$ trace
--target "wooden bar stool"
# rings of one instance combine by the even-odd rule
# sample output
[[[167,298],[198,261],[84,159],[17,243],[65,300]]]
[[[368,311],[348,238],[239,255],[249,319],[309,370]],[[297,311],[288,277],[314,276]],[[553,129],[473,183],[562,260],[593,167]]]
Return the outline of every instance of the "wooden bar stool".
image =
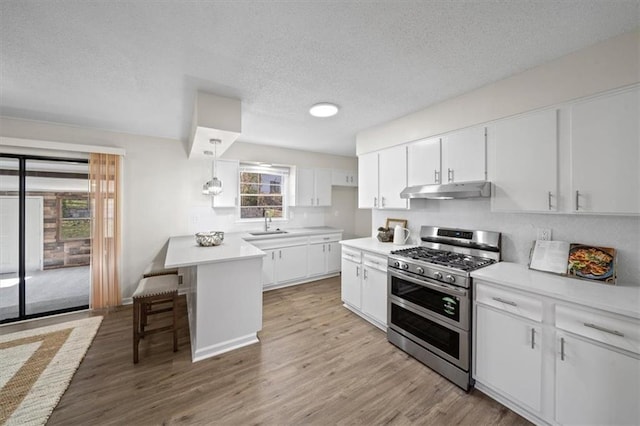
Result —
[[[162,275],[143,278],[140,282],[132,297],[133,301],[133,362],[138,364],[139,358],[139,353],[138,348],[140,339],[148,335],[171,330],[173,333],[173,350],[175,353],[178,349],[177,338],[177,310],[178,288],[179,279],[177,275]],[[148,316],[169,311],[173,311],[173,317],[171,325],[145,330],[147,324]],[[163,307],[154,309],[153,306],[160,303],[170,303],[170,306]]]

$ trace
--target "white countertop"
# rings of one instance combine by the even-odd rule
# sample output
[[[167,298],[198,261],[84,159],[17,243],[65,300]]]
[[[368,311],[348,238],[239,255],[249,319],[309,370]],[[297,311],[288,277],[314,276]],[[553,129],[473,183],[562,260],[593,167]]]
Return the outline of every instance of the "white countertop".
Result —
[[[602,284],[564,277],[548,273],[531,270],[525,265],[506,262],[502,262],[482,268],[471,273],[472,278],[487,281],[511,288],[559,299],[593,308],[600,309],[634,318],[640,319],[640,287],[621,284],[615,285]]]
[[[224,240],[220,246],[202,247],[197,244],[193,235],[173,237],[169,238],[169,244],[165,261],[165,268],[172,268],[196,265],[206,263],[213,263],[252,258],[265,256],[264,252],[242,238],[243,233],[225,233]]]
[[[317,235],[343,232],[344,230],[325,226],[319,227],[297,228],[285,229],[288,233],[253,236],[246,232],[240,232],[226,233],[222,244],[218,246],[204,247],[198,246],[193,235],[170,237],[164,267],[171,268],[190,266],[206,263],[212,263],[266,256],[264,252],[251,243],[259,240]],[[272,226],[272,230],[277,229]]]
[[[400,245],[396,245],[392,243],[383,243],[373,237],[366,237],[357,239],[343,240],[339,242],[344,246],[351,247],[357,249],[376,253],[384,255],[389,255],[391,251],[403,249],[417,246],[414,244]]]

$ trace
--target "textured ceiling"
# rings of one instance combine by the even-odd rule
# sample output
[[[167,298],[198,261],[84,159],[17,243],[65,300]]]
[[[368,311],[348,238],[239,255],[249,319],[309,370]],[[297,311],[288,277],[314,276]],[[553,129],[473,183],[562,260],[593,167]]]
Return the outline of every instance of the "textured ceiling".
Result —
[[[98,1],[0,0],[0,115],[56,122],[138,134],[187,140],[196,90],[242,99],[242,136],[237,140],[354,156],[356,132],[428,106],[611,37],[639,27],[639,1],[633,0],[391,1]],[[308,116],[308,106],[320,101],[331,101],[341,105],[340,115],[326,120]]]

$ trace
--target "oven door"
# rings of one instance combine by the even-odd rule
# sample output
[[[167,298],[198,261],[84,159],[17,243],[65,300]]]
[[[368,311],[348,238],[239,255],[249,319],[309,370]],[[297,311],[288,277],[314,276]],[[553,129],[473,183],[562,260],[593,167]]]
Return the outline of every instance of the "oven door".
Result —
[[[415,312],[436,318],[441,322],[452,325],[465,331],[470,331],[470,309],[469,290],[437,282],[424,277],[417,278],[407,273],[389,267],[388,274],[388,288],[389,302],[394,302],[409,307]]]

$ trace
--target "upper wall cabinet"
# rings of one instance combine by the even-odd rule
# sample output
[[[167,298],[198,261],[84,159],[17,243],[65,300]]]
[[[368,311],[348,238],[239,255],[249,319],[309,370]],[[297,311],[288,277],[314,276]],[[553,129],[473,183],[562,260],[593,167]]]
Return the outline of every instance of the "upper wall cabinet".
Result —
[[[235,160],[216,160],[216,174],[223,184],[223,192],[216,196],[212,197],[212,206],[215,208],[232,207],[236,207],[238,204],[239,178],[239,162]]]
[[[487,138],[489,157],[489,180],[493,183],[492,200],[492,211],[525,211],[540,212],[557,210],[558,190],[558,151],[557,110],[553,109],[527,114],[490,124],[487,130]]]
[[[358,157],[359,168],[358,173],[358,192],[359,208],[378,208],[403,209],[408,207],[408,201],[399,197],[400,193],[407,185],[407,147],[403,145],[389,148],[376,152],[362,155]]]
[[[350,170],[332,170],[332,186],[339,186],[358,187],[358,177],[357,172]]]
[[[640,88],[636,87],[631,90],[610,94],[576,103],[570,108],[571,122],[571,167],[572,211],[617,214],[640,214],[640,208],[640,136],[639,132],[640,114]]]
[[[414,142],[408,145],[407,150],[408,164],[407,168],[408,182],[408,186],[411,186],[442,183],[441,176],[441,139],[439,138],[431,138]]]
[[[331,206],[331,193],[332,171],[328,169],[304,169],[298,168],[296,172],[296,197],[295,206]]]
[[[484,126],[478,126],[464,129],[449,133],[443,136],[442,141],[442,183],[453,182],[480,181],[486,180],[486,134]]]

